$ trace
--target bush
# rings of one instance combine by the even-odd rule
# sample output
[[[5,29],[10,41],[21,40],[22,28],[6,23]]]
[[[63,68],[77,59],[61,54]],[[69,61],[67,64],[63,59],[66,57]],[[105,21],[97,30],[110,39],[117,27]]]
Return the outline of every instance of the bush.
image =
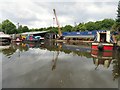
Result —
[[[116,38],[117,42],[118,41],[120,40],[120,35],[117,35]]]

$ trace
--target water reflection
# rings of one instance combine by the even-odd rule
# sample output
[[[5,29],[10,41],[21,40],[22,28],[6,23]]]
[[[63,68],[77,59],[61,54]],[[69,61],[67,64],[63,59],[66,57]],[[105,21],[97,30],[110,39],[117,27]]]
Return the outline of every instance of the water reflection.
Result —
[[[119,77],[120,75],[120,52],[118,51],[108,52],[104,52],[92,51],[91,48],[90,44],[85,43],[77,44],[78,45],[74,44],[68,43],[70,44],[64,43],[58,43],[47,41],[43,43],[13,43],[4,47],[2,46],[1,45],[2,53],[9,58],[18,50],[18,57],[20,57],[21,53],[24,52],[29,51],[29,49],[33,48],[35,48],[33,49],[38,48],[42,50],[43,48],[43,50],[47,49],[47,50],[52,52],[53,54],[51,61],[52,63],[51,69],[52,71],[56,69],[57,67],[57,65],[60,53],[64,52],[66,54],[70,54],[81,57],[85,57],[89,60],[90,58],[93,59],[93,65],[96,65],[95,70],[99,69],[100,66],[104,66],[105,68],[109,68],[112,63],[113,67],[113,78],[115,79]]]
[[[10,56],[14,54],[17,49],[13,47],[11,46],[13,45],[8,45],[6,46],[0,46],[0,48],[3,54],[9,57]]]
[[[0,46],[0,48],[2,52],[5,56],[12,56],[16,51],[17,50],[20,52],[25,52],[29,50],[31,48],[42,48],[43,46],[43,44],[39,43],[12,43],[8,45],[6,46],[7,45],[2,46],[4,45]]]
[[[79,44],[77,45],[73,45],[76,43],[71,44],[63,43],[58,43],[52,42],[46,41],[48,42],[45,42],[44,46],[47,50],[52,51],[58,51],[59,50],[61,52],[63,52],[67,54],[73,53],[71,54],[77,55],[82,57],[83,56],[89,58],[91,58],[91,53],[90,55],[91,49],[91,48],[90,44],[84,43]],[[60,49],[59,48],[60,46]]]
[[[72,53],[79,56],[83,56],[89,58],[93,57],[91,58],[93,58],[93,63],[96,67],[95,66],[95,70],[99,68],[100,65],[101,67],[101,65],[105,67],[105,68],[109,68],[112,63],[113,67],[113,78],[114,80],[120,76],[120,52],[118,51],[104,52],[96,51],[89,49],[92,47],[89,45],[81,44],[81,46],[77,45],[65,44],[57,43],[59,44],[52,43],[50,47],[47,43],[47,46],[45,46],[48,50],[53,51],[51,50],[55,51],[56,49],[57,53],[55,59],[53,59],[54,65],[53,63],[52,69],[53,71],[56,67],[56,63],[60,52],[58,51],[62,51],[68,54]]]
[[[52,70],[56,69],[56,65],[60,51],[62,47],[62,44],[60,42],[58,45],[57,52],[57,53],[54,59],[54,56],[52,61],[53,63],[52,67]],[[54,53],[54,52],[53,51],[53,53]]]
[[[96,69],[97,69],[99,65],[102,65],[107,68],[110,66],[111,62],[114,58],[113,57],[113,52],[102,52],[93,50],[91,51],[91,55],[93,58],[93,62],[96,66],[95,70]]]
[[[120,51],[115,51],[115,59],[113,61],[113,73],[114,81],[115,79],[120,77]]]
[[[95,70],[99,68],[100,65],[104,66],[105,68],[109,68],[110,66],[111,63],[113,66],[113,71],[112,69],[113,75],[113,80],[117,79],[120,75],[120,51],[116,50],[117,51],[102,52],[97,51],[93,50],[91,51],[91,55],[93,58],[93,62],[96,66]]]

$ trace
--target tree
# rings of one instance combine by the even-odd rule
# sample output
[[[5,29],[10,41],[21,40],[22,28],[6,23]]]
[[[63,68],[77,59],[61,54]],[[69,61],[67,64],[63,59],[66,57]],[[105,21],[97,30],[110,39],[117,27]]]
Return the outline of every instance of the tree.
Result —
[[[66,26],[62,28],[63,33],[64,32],[68,31],[68,32],[72,31],[72,27],[73,28],[71,25],[66,25]]]
[[[94,22],[89,22],[85,24],[87,30],[89,31],[96,30],[96,26]]]
[[[58,33],[58,27],[53,27],[51,31],[52,32]]]
[[[23,32],[22,29],[23,28],[21,24],[20,26],[19,26],[17,31],[19,32],[17,33],[22,33]]]
[[[2,24],[2,28],[3,32],[10,34],[17,33],[16,27],[12,22],[7,19],[8,20],[3,21]]]
[[[119,0],[118,5],[117,16],[116,22],[120,24],[120,2]]]
[[[119,0],[118,5],[117,16],[116,21],[112,27],[111,31],[113,32],[118,31],[120,32],[120,2]]]
[[[86,29],[86,27],[84,23],[80,23],[77,27],[77,29],[81,31],[85,31]]]
[[[102,21],[97,21],[95,22],[96,28],[96,30],[98,30],[102,29]]]
[[[117,15],[116,24],[116,29],[113,31],[119,31],[120,33],[120,2],[119,0],[118,5]]]
[[[39,31],[43,31],[47,29],[45,28],[39,28]]]
[[[0,22],[0,30],[2,28],[2,24]]]
[[[0,22],[0,31],[2,31],[2,24]]]
[[[27,26],[23,26],[22,31],[23,32],[29,32],[29,28]]]
[[[114,25],[115,21],[116,20],[110,19],[106,19],[102,20],[101,28],[106,30],[110,30],[113,25]]]
[[[33,31],[33,29],[28,30],[30,29],[26,26],[23,26],[21,25],[19,26],[17,31],[19,32],[17,33],[29,32],[29,31]]]

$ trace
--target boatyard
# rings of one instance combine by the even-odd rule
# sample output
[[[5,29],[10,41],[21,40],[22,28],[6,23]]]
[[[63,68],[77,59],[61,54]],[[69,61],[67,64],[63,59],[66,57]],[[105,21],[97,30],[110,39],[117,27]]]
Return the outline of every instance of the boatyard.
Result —
[[[1,70],[0,76],[2,76],[1,88],[5,89],[8,88],[52,88],[97,88],[116,89],[120,88],[119,84],[120,74],[120,1],[115,3],[110,4],[109,3],[107,8],[111,8],[109,5],[113,5],[112,10],[110,11],[114,11],[118,4],[118,8],[114,14],[117,12],[117,16],[113,17],[110,13],[104,15],[103,12],[107,12],[106,8],[101,8],[109,2],[105,2],[102,5],[99,1],[100,7],[96,1],[96,3],[84,2],[74,3],[70,2],[69,4],[64,2],[63,3],[59,2],[46,3],[32,2],[25,4],[21,2],[25,8],[24,9],[20,16],[16,14],[14,15],[15,19],[10,17],[14,16],[10,13],[17,4],[11,2],[13,6],[8,13],[12,15],[9,17],[5,17],[8,15],[4,15],[9,11],[5,11],[7,12],[2,14],[4,19],[0,24],[0,48],[1,62],[1,66],[2,72]],[[19,12],[23,9],[20,10],[20,6],[18,4],[18,10]],[[95,13],[94,13],[89,9],[92,8]],[[87,6],[86,9],[82,7]],[[97,9],[93,9],[94,6]],[[31,8],[33,6],[36,8]],[[73,9],[73,7],[78,9]],[[28,4],[28,7],[25,6]],[[34,11],[34,13],[31,12]]]

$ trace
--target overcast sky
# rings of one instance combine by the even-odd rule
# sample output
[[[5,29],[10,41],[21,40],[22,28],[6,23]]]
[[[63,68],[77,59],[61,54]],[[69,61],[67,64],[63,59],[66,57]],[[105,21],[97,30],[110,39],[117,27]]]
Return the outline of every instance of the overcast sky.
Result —
[[[53,26],[54,25],[55,27],[55,22],[53,22],[53,16],[54,18],[53,10],[55,7],[60,26],[64,26],[69,24],[74,26],[75,22],[78,23],[92,21],[101,20],[105,18],[110,18],[115,19],[116,17],[117,12],[118,0],[81,0],[53,0],[55,1],[49,0],[43,0],[45,1],[39,0],[18,0],[20,1],[14,0],[1,0],[0,3],[0,22],[1,22],[6,19],[8,19],[14,23],[15,24],[19,23],[18,22],[22,25],[26,25],[30,28],[37,28]]]

